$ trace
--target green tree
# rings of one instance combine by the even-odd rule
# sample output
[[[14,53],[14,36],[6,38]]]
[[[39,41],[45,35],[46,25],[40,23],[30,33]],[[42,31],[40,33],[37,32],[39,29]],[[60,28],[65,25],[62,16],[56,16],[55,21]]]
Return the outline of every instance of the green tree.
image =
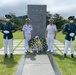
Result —
[[[52,17],[54,15],[50,14],[50,12],[47,12],[46,15],[46,27],[49,23],[49,19],[52,18]]]
[[[62,25],[66,24],[65,23],[65,22],[62,16],[61,15],[56,13],[55,15],[54,13],[54,23],[56,24],[58,31],[61,31]]]
[[[14,22],[14,23],[17,27],[17,28],[21,30],[25,22],[25,20],[27,17],[27,15],[25,15],[23,16],[14,17],[10,20],[13,22]]]

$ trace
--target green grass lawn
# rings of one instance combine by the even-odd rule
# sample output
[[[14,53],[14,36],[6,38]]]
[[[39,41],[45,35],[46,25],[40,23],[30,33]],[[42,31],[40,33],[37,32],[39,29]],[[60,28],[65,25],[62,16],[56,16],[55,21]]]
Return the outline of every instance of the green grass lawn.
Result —
[[[3,45],[3,35],[0,31],[0,49]]]
[[[3,55],[0,55],[0,75],[14,75],[18,66],[20,60],[22,55],[14,55],[13,59],[12,57],[11,59],[9,55],[7,59],[6,57],[4,60]]]
[[[14,39],[23,39],[23,32],[22,31],[18,31],[13,34]]]
[[[66,58],[63,57],[63,55],[52,55],[53,58],[55,62],[60,70],[62,74],[63,75],[76,75],[76,56],[73,60],[70,56],[70,55]]]
[[[65,41],[64,37],[65,39],[65,35],[62,34],[62,32],[58,32],[56,38],[58,40],[62,42],[63,44]]]

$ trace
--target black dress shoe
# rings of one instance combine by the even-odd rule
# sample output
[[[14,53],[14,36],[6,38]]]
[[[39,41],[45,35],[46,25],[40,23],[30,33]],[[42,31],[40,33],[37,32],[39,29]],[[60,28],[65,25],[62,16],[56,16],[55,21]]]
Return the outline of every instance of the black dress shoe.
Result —
[[[71,57],[74,58],[74,56],[75,55],[71,54]]]
[[[4,58],[8,57],[6,53],[4,57]]]
[[[13,56],[12,52],[10,55],[11,59]]]
[[[64,54],[64,57],[66,57],[66,54]]]

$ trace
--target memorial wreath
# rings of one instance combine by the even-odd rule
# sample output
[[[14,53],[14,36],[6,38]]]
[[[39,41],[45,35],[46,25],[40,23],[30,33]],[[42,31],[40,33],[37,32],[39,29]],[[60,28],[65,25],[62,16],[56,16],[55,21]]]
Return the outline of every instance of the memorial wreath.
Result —
[[[47,48],[47,43],[45,38],[39,38],[39,36],[36,36],[36,37],[30,40],[29,42],[29,46],[32,51],[37,51],[37,53],[40,51],[46,52]]]

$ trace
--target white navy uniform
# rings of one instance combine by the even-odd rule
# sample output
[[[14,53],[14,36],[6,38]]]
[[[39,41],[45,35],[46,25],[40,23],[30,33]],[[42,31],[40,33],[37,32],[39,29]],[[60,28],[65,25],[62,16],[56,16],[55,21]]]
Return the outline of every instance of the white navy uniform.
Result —
[[[24,32],[25,39],[25,43],[24,48],[25,46],[25,52],[27,52],[29,47],[28,43],[31,38],[31,36],[32,26],[30,25],[24,25],[22,29]]]
[[[56,25],[52,24],[52,25],[49,24],[46,29],[48,31],[47,35],[47,39],[48,51],[54,52],[53,51],[54,45],[54,41],[55,31],[57,31]]]

